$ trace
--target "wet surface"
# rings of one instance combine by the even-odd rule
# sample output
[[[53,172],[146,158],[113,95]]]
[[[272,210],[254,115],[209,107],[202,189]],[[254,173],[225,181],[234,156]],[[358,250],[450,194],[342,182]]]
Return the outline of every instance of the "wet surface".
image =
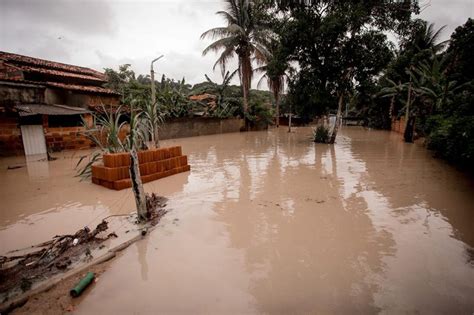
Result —
[[[474,182],[442,161],[431,158],[430,153],[416,145],[402,143],[399,135],[353,127],[343,129],[334,147],[310,142],[311,128],[301,128],[289,135],[284,128],[271,131],[221,135],[163,141],[164,145],[181,144],[192,167],[192,171],[146,184],[144,190],[168,196],[171,210],[148,238],[133,245],[112,263],[110,268],[84,298],[77,310],[78,314],[120,313],[305,313],[318,311],[324,313],[473,313],[474,306]],[[62,156],[57,161],[51,162],[41,176],[32,177],[28,167],[6,171],[6,165],[19,160],[0,160],[1,197],[0,228],[0,252],[39,241],[86,224],[95,218],[113,213],[128,213],[134,207],[130,189],[117,192],[72,178],[76,158]]]

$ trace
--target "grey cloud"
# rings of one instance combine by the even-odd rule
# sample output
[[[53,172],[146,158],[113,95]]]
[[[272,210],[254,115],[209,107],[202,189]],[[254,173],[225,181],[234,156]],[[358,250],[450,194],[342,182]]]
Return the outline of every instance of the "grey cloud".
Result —
[[[73,1],[69,0],[65,1],[45,0],[1,0],[0,6],[2,25],[6,29],[16,28],[20,26],[29,29],[32,33],[37,33],[42,30],[46,29],[50,30],[56,28],[58,33],[66,31],[81,34],[86,34],[90,36],[114,32],[113,17],[111,8],[108,3],[101,1],[85,0]]]
[[[457,27],[465,23],[469,17],[474,17],[474,0],[430,0],[422,3],[422,5],[426,5],[419,17],[429,21],[435,23],[435,30],[445,25],[447,26],[441,35],[441,39],[444,40],[449,39],[450,36],[455,29]]]

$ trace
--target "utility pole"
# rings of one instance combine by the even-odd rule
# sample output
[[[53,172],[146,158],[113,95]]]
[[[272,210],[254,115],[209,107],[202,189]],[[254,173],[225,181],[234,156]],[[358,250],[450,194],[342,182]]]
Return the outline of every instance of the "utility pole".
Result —
[[[154,74],[153,63],[162,58],[164,55],[159,56],[159,57],[152,60],[151,65],[150,71],[151,75],[151,96],[152,104],[155,104],[156,100],[156,94],[155,85]]]

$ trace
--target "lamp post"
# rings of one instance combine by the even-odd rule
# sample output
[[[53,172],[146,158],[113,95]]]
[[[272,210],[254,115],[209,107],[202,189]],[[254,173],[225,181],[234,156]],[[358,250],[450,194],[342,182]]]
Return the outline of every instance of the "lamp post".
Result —
[[[151,92],[152,104],[155,104],[156,100],[155,82],[154,78],[154,74],[153,63],[158,60],[162,58],[165,55],[161,55],[153,60],[152,59],[150,72],[151,74]]]

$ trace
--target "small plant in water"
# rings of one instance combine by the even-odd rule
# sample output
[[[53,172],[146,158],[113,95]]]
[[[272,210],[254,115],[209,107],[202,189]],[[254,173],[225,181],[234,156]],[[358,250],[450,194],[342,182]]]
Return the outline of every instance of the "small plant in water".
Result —
[[[323,125],[319,125],[318,127],[313,130],[313,141],[319,143],[328,143],[329,139],[329,129]]]

